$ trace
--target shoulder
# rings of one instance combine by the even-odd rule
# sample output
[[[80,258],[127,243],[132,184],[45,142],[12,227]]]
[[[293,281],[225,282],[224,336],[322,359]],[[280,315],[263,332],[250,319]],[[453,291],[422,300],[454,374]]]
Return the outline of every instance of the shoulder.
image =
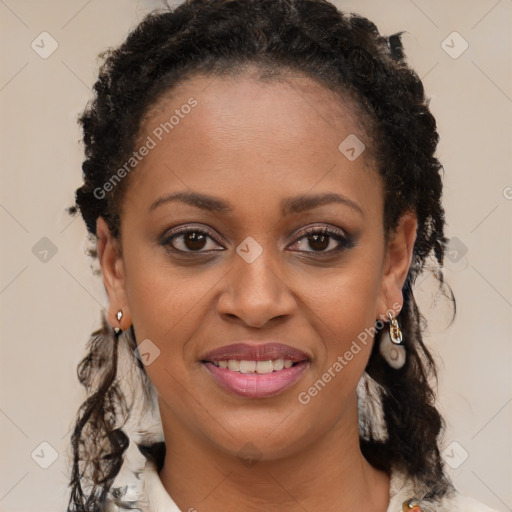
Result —
[[[461,494],[450,482],[448,490],[444,493],[437,493],[436,490],[428,487],[421,482],[409,476],[402,472],[395,470],[391,472],[390,485],[390,503],[387,512],[490,512],[499,512],[468,496]]]

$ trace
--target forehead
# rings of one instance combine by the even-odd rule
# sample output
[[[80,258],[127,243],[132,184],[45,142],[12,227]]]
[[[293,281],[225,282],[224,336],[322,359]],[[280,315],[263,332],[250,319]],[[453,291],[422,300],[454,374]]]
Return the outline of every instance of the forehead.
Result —
[[[370,154],[370,143],[366,136],[357,106],[351,100],[329,90],[310,78],[299,76],[284,76],[279,79],[261,80],[251,76],[226,77],[201,75],[189,79],[162,96],[144,117],[138,139],[138,146],[151,139],[153,147],[137,166],[137,170],[130,178],[140,194],[143,188],[148,196],[157,196],[167,187],[232,193],[242,200],[244,193],[280,194],[304,193],[320,184],[323,189],[337,187],[361,196],[374,183],[378,175]],[[358,158],[350,159],[355,153],[346,153],[347,144],[362,152]]]
[[[257,67],[249,65],[234,75],[207,75],[199,73],[181,82],[166,93],[161,94],[159,98],[147,111],[141,123],[142,135],[146,134],[149,128],[154,127],[169,120],[169,115],[185,106],[188,99],[193,96],[200,106],[199,111],[203,114],[203,126],[210,122],[211,127],[228,127],[229,121],[246,116],[244,120],[247,125],[257,122],[261,128],[270,130],[278,124],[283,127],[283,118],[293,119],[294,129],[292,133],[302,130],[313,136],[313,131],[324,137],[330,135],[338,139],[347,129],[365,139],[366,126],[371,121],[352,93],[330,90],[305,74],[288,70],[284,70],[267,73],[260,71]],[[215,112],[215,119],[208,115]],[[340,121],[344,125],[340,132]],[[252,114],[249,118],[245,114]]]

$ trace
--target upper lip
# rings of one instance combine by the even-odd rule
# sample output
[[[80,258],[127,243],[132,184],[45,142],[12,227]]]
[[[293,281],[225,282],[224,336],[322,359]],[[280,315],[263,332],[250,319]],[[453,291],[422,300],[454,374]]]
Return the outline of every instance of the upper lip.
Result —
[[[281,359],[290,360],[294,362],[309,360],[309,356],[304,352],[298,349],[288,345],[276,342],[262,342],[256,343],[248,341],[243,341],[217,348],[204,355],[200,360],[213,362],[229,360],[231,359],[238,360],[263,361]]]

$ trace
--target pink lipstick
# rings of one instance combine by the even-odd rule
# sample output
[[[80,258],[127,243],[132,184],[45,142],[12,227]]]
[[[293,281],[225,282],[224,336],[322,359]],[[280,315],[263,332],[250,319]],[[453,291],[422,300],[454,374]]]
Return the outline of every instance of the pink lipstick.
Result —
[[[295,384],[309,367],[310,359],[306,353],[288,345],[272,342],[255,344],[248,342],[240,342],[218,348],[207,353],[201,359],[205,367],[216,382],[226,389],[241,397],[248,398],[264,398],[279,394]]]

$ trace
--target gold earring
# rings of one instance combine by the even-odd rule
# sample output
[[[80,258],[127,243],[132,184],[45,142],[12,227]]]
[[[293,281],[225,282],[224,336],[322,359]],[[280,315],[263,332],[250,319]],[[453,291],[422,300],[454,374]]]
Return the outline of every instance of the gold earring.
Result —
[[[397,319],[392,316],[388,311],[388,315],[390,319],[390,336],[393,343],[398,345],[402,343],[403,339],[402,332],[399,326]]]
[[[379,346],[379,351],[382,356],[391,367],[395,369],[401,369],[405,363],[406,357],[406,352],[403,343],[403,336],[399,325],[397,319],[392,316],[391,313],[387,313],[390,319],[388,331],[384,331],[381,336]]]

